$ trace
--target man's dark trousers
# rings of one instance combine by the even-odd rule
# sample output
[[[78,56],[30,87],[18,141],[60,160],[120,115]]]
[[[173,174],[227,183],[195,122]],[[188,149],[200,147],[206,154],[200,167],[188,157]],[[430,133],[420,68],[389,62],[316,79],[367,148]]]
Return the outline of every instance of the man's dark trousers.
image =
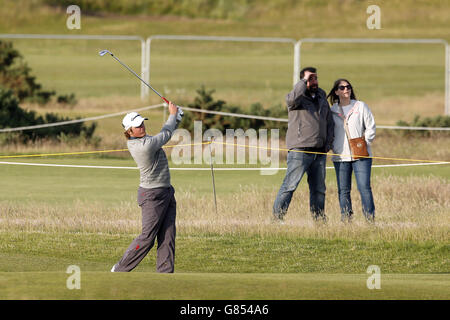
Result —
[[[175,225],[176,215],[176,201],[174,196],[175,190],[171,185],[170,187],[147,189],[139,187],[138,192],[138,203],[142,210],[142,232],[137,238],[133,240],[120,261],[115,266],[115,272],[127,272],[133,270],[147,254],[153,246],[156,238],[158,243],[157,250],[157,272],[164,273],[170,273],[174,272],[175,249],[175,243],[176,229]]]

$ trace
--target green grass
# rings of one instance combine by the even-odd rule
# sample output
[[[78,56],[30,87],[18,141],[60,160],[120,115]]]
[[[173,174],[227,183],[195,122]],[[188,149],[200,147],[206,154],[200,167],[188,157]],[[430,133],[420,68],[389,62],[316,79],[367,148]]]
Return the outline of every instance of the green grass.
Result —
[[[141,44],[137,41],[115,42],[111,41],[61,40],[13,40],[15,48],[24,56],[25,60],[37,77],[38,82],[42,84],[44,88],[54,90],[59,94],[75,93],[78,98],[111,95],[140,96],[140,82],[131,74],[111,58],[101,57],[97,53],[103,49],[108,49],[139,74],[141,69]]]
[[[378,265],[384,273],[412,274],[425,273],[446,273],[449,269],[449,261],[445,257],[449,251],[449,245],[432,242],[417,243],[402,241],[393,242],[375,241],[359,241],[340,239],[334,240],[307,238],[299,238],[290,235],[276,234],[264,236],[260,235],[247,235],[239,233],[222,235],[210,233],[193,234],[184,231],[183,225],[178,226],[176,272],[187,273],[331,273],[357,274],[365,272],[369,265]],[[81,230],[77,232],[27,232],[19,233],[6,231],[0,233],[0,237],[2,241],[0,271],[6,272],[63,271],[70,264],[77,265],[84,271],[108,271],[120,258],[126,248],[136,235],[130,234],[104,234],[86,233]],[[155,272],[156,250],[152,250],[134,271],[138,272]]]
[[[123,250],[132,239],[131,235],[116,235],[76,233],[18,233],[1,232],[0,277],[0,298],[5,299],[214,299],[367,299],[448,299],[450,294],[448,274],[438,274],[448,271],[448,246],[430,244],[336,241],[275,237],[250,237],[243,235],[228,236],[208,234],[190,235],[181,235],[177,237],[176,273],[170,276],[154,273],[155,255],[154,249],[131,274],[111,274],[107,272],[121,255]],[[69,290],[64,286],[69,275],[64,273],[69,265],[78,265],[81,270],[81,290]],[[368,290],[366,268],[374,263],[381,268],[381,290]]]
[[[356,300],[367,299],[371,300],[434,299],[449,299],[449,283],[447,275],[403,275],[381,274],[381,290],[367,290],[366,282],[369,275],[359,274],[354,275],[340,274],[267,274],[179,273],[168,275],[149,273],[110,274],[102,272],[81,271],[81,288],[72,290],[66,288],[67,278],[71,275],[61,272],[28,272],[0,273],[0,284],[7,288],[0,296],[4,299],[55,299],[59,300],[98,299],[104,300],[113,299],[178,300],[280,300],[319,300],[336,299]]]
[[[447,18],[448,6],[445,1],[381,0],[377,3],[382,11],[382,30],[368,30],[366,24],[368,3],[363,1],[346,1],[345,3],[329,1],[309,1],[295,2],[282,0],[270,1],[252,1],[250,7],[240,5],[235,8],[241,9],[239,17],[232,16],[228,19],[214,19],[214,15],[200,17],[190,17],[185,10],[176,12],[166,11],[162,15],[157,11],[152,15],[142,16],[108,15],[105,11],[100,15],[90,15],[82,10],[82,30],[67,30],[66,25],[67,15],[64,10],[57,10],[44,7],[39,3],[25,0],[10,1],[2,0],[1,3],[4,8],[0,25],[0,30],[8,30],[15,33],[25,33],[33,31],[34,33],[103,34],[136,34],[145,36],[150,32],[154,34],[201,34],[230,35],[243,34],[251,36],[277,36],[297,38],[306,37],[342,37],[346,36],[359,37],[404,37],[427,38],[449,38]],[[177,13],[186,18],[175,17]],[[190,2],[189,8],[195,8]],[[182,4],[178,2],[173,7]]]

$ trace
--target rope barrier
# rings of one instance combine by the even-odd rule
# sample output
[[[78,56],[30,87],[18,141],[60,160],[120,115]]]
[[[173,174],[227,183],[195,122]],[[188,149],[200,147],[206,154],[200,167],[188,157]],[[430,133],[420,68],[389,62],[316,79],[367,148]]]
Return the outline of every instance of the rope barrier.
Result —
[[[276,148],[272,148],[255,146],[249,146],[236,144],[232,144],[224,142],[219,142],[220,144],[237,146],[244,147],[249,147],[261,149],[271,150],[275,150],[289,152],[296,152],[314,154],[319,154],[337,156],[343,156],[350,157],[353,155],[347,154],[339,154],[319,152],[308,151],[291,149]],[[384,157],[364,156],[359,156],[357,157],[368,158],[386,160],[403,161],[424,162],[446,163],[450,163],[450,162],[441,161],[437,160],[423,160],[415,159],[393,158]],[[213,142],[216,143],[218,142]]]
[[[213,111],[201,109],[192,108],[186,107],[182,107],[183,111],[185,110],[188,111],[201,113],[212,114],[227,116],[252,119],[261,120],[273,121],[282,122],[288,122],[288,119],[260,116],[251,115],[243,114],[233,113],[218,111]]]
[[[136,109],[114,113],[80,119],[71,120],[52,123],[43,124],[30,126],[25,126],[13,128],[8,128],[0,129],[0,132],[9,132],[20,131],[50,127],[60,126],[77,123],[102,119],[116,116],[125,114],[134,111],[140,111],[152,109],[164,106],[164,104],[159,104]]]
[[[0,164],[15,165],[32,166],[53,167],[76,168],[82,168],[105,169],[120,169],[137,170],[138,167],[107,166],[81,165],[50,164],[46,163],[34,163],[12,162],[6,162],[0,161]],[[277,170],[286,170],[286,167],[278,167],[276,168],[268,167],[214,167],[214,171],[257,171],[266,170],[270,171]],[[379,165],[373,165],[372,168],[384,168],[397,167],[416,166],[437,165],[448,164],[446,163],[415,163],[413,164],[401,164]],[[200,167],[171,167],[170,170],[181,171],[210,171],[212,168]],[[334,169],[334,167],[326,167],[326,169]]]
[[[77,155],[84,155],[89,154],[104,153],[121,152],[128,151],[128,149],[117,149],[115,150],[102,150],[94,151],[72,152],[59,153],[39,154],[20,155],[0,156],[0,159],[13,158],[18,158],[39,157],[56,156]],[[185,146],[192,146],[199,145],[210,144],[210,142],[201,142],[203,143],[186,144],[172,145],[168,145],[161,147],[164,148],[169,148]]]
[[[288,119],[284,118],[279,118],[260,116],[242,114],[232,113],[217,111],[212,111],[194,108],[182,107],[182,109],[187,111],[203,113],[212,114],[235,117],[254,119],[261,120],[273,121],[282,122],[288,122]],[[421,130],[444,131],[450,131],[450,128],[444,127],[419,127],[399,126],[395,126],[377,125],[377,128],[381,129],[412,130]]]
[[[159,104],[136,109],[120,112],[93,117],[86,118],[45,124],[12,128],[6,128],[0,129],[0,132],[8,132],[29,130],[50,127],[60,126],[89,121],[92,121],[122,115],[132,111],[142,111],[166,106],[166,104]],[[219,115],[252,119],[259,120],[263,120],[281,122],[288,122],[288,119],[242,114],[208,110],[186,107],[182,107],[183,110],[194,112]],[[378,129],[408,130],[419,130],[442,131],[450,131],[450,128],[446,127],[420,127],[398,126],[377,125]]]
[[[74,152],[59,153],[39,154],[18,155],[4,156],[0,156],[1,159],[14,158],[21,158],[38,157],[57,156],[76,155],[95,154],[102,153],[106,153],[119,152],[128,151],[128,149],[120,149],[118,150],[102,150],[94,151]]]
[[[213,140],[209,141],[200,143],[185,144],[169,145],[161,147],[163,148],[169,148],[189,146],[215,144],[228,145],[237,146],[235,147],[254,148],[275,151],[295,152],[313,154],[317,154],[341,156],[350,156],[352,155],[318,152],[299,150],[288,149],[282,148],[273,148],[247,145],[235,144],[237,143],[217,142]],[[128,149],[119,149],[117,150],[104,150],[94,151],[74,152],[43,154],[22,155],[0,156],[0,159],[13,158],[42,157],[49,156],[81,155],[100,153],[104,153],[119,152],[128,151]],[[406,161],[426,163],[439,163],[446,164],[450,163],[450,162],[438,160],[409,159],[405,158],[378,157],[372,156],[362,156],[362,158],[369,158],[383,160],[402,161]]]

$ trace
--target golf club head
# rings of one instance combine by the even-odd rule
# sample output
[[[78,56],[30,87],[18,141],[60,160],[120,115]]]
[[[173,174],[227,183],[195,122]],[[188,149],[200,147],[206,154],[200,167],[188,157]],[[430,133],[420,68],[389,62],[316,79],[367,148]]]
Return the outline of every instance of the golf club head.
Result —
[[[108,50],[101,50],[99,53],[100,56],[103,56],[108,53],[111,55],[113,54]]]

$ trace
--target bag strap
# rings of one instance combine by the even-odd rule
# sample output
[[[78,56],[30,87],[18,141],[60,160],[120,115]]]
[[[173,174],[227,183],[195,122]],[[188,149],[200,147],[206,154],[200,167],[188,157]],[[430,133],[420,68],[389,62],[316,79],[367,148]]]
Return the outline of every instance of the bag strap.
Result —
[[[346,131],[347,139],[350,139],[350,135],[348,127],[348,118],[345,117],[342,106],[338,105],[339,111],[340,112],[339,115],[343,120],[344,126],[344,130]]]
[[[350,148],[350,135],[348,127],[348,119],[349,118],[345,117],[342,106],[338,105],[339,109],[339,115],[343,120],[344,125],[344,129],[346,133],[347,141]],[[351,150],[350,153],[351,160],[354,160],[353,157]]]

